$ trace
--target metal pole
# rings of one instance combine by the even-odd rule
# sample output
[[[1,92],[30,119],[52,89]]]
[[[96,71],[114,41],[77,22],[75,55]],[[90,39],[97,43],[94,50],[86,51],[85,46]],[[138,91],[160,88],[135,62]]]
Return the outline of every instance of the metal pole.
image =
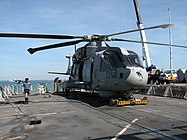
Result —
[[[138,27],[140,30],[140,34],[141,40],[142,42],[146,42],[146,38],[145,31],[140,29],[143,29],[144,27],[143,23],[141,19],[140,12],[138,5],[138,0],[133,0],[136,14],[137,19],[137,23]],[[151,61],[149,52],[147,43],[142,43],[142,51],[144,59],[143,60],[145,67],[150,67],[151,65]]]
[[[172,43],[172,34],[170,26],[169,28],[169,42],[170,46],[169,44],[170,50],[170,70],[173,70],[173,62],[172,49],[172,45],[171,47]],[[168,14],[169,20],[169,24],[171,24],[171,19],[170,10],[168,7]]]

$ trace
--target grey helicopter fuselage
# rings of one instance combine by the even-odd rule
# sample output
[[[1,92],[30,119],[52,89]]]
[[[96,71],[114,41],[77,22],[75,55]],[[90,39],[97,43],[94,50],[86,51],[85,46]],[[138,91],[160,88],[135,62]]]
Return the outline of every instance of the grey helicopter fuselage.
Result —
[[[138,55],[132,51],[128,51],[123,48],[115,47],[110,47],[102,43],[100,47],[96,46],[99,44],[92,42],[85,46],[77,49],[75,54],[72,59],[73,60],[73,64],[71,67],[69,80],[65,82],[65,89],[67,90],[75,88],[98,91],[100,96],[111,96],[123,93],[144,87],[147,83],[148,75],[144,67],[141,66]]]
[[[163,46],[171,46],[183,48],[187,48],[187,46],[154,42],[146,42],[142,41],[132,40],[117,38],[112,38],[115,36],[134,32],[138,32],[141,30],[148,30],[160,28],[168,28],[174,26],[174,24],[164,24],[162,25],[152,26],[150,27],[120,32],[109,34],[101,35],[97,34],[80,36],[74,35],[47,34],[38,34],[16,33],[0,33],[0,37],[17,38],[25,38],[48,39],[62,39],[60,40],[68,39],[68,41],[46,45],[39,47],[33,48],[29,48],[28,51],[31,55],[39,51],[57,48],[75,45],[81,43],[86,42],[90,42],[83,47],[76,50],[75,54],[72,56],[68,56],[69,60],[72,58],[73,63],[69,63],[67,73],[49,72],[55,74],[61,74],[70,75],[68,80],[63,83],[63,87],[67,94],[69,90],[82,89],[95,91],[99,91],[99,95],[109,96],[112,95],[119,95],[123,94],[128,96],[130,91],[142,88],[147,84],[148,74],[145,69],[140,64],[138,55],[132,51],[128,51],[122,48],[116,47],[111,47],[104,42],[114,41],[144,44],[151,44]]]

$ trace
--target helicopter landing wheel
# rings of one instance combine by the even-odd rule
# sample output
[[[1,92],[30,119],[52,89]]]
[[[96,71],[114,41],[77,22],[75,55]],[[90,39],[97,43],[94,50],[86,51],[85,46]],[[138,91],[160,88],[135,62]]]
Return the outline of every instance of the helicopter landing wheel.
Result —
[[[67,87],[65,90],[65,94],[67,97],[68,95],[69,97],[70,91]]]
[[[126,100],[135,100],[135,98],[133,94],[134,93],[123,93],[123,98]]]

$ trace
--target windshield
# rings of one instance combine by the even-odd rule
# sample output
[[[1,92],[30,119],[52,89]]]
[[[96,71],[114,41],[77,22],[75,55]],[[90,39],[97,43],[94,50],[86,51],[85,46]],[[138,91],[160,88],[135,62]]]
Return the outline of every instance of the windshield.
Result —
[[[132,51],[128,51],[129,53],[129,57],[134,67],[135,66],[139,66],[143,67],[140,61],[139,57],[136,53]]]
[[[128,56],[120,54],[114,51],[110,51],[110,52],[107,53],[109,54],[105,54],[103,59],[102,60],[102,66],[105,67],[107,66],[105,65],[110,65],[112,67],[118,68],[122,67],[131,66],[132,64],[131,59],[130,61],[130,57],[129,59]]]
[[[101,61],[101,65],[100,70],[103,71],[104,71],[110,68],[111,67],[118,68],[131,66],[142,67],[142,66],[139,59],[138,55],[135,53],[129,53],[129,55],[124,55],[115,51],[108,51],[104,53],[104,57],[102,57]]]

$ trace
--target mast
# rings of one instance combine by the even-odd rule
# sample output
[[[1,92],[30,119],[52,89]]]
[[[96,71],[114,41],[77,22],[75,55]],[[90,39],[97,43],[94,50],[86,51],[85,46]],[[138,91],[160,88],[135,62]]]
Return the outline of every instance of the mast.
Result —
[[[169,27],[169,42],[170,46],[169,44],[170,50],[170,70],[173,70],[173,62],[172,49],[172,45],[171,47],[172,43],[172,38],[171,27]],[[168,7],[168,14],[169,20],[169,24],[171,24],[171,19],[170,10]]]
[[[145,43],[142,43],[142,47],[143,61],[145,67],[150,67],[151,65],[151,61],[149,52],[148,47],[149,46]],[[136,14],[137,20],[137,25],[139,29],[143,29],[144,27],[143,23],[141,19],[140,12],[138,5],[138,0],[133,0]],[[146,42],[145,30],[144,32],[144,30],[140,30],[140,34],[141,40],[142,42]]]

